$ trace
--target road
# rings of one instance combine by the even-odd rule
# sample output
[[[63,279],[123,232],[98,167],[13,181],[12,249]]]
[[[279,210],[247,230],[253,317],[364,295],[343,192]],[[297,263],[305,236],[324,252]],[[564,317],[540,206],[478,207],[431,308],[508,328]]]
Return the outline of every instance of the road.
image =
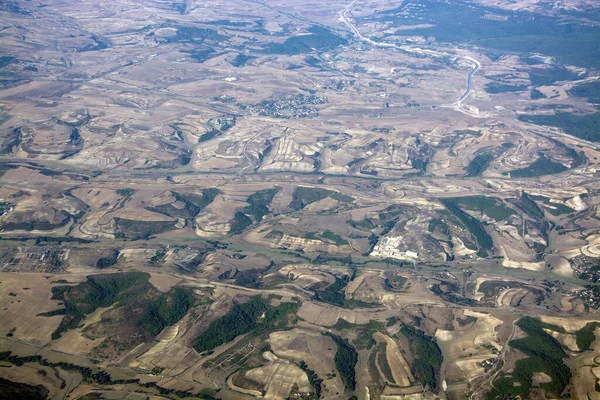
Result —
[[[471,92],[473,87],[473,78],[481,66],[480,62],[473,58],[468,56],[440,52],[429,50],[424,50],[419,48],[407,46],[399,46],[394,44],[375,41],[362,35],[346,15],[359,0],[353,0],[350,4],[339,13],[340,17],[340,21],[347,25],[358,39],[376,47],[391,48],[402,51],[411,53],[426,54],[437,56],[449,56],[454,57],[468,61],[473,64],[473,68],[470,72],[467,78],[467,87],[464,93],[457,101],[452,104],[456,109],[464,113],[474,116],[479,116],[467,108],[463,106],[463,102],[467,99]]]
[[[468,396],[470,400],[474,398],[482,389],[489,387],[493,387],[493,382],[502,369],[504,365],[504,359],[506,352],[510,349],[509,343],[513,338],[515,334],[516,330],[516,324],[520,318],[516,318],[512,323],[512,329],[511,333],[507,339],[504,346],[498,355],[495,363],[491,369],[487,373],[483,375],[479,381],[475,383],[470,391],[471,392]]]

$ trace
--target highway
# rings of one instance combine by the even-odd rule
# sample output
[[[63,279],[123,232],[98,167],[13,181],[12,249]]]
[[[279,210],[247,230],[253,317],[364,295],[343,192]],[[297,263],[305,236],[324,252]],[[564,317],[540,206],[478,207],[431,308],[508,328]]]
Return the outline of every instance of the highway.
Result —
[[[353,32],[355,36],[361,40],[366,42],[374,46],[380,47],[395,48],[402,50],[400,47],[393,44],[387,43],[383,43],[375,41],[369,38],[364,37],[358,30],[349,20],[346,14],[349,12],[352,7],[356,4],[358,0],[353,0],[347,7],[340,12],[340,17],[341,21],[345,23]]]
[[[462,58],[469,61],[473,63],[473,68],[471,72],[469,74],[467,80],[467,88],[464,94],[457,100],[456,105],[460,107],[461,105],[462,107],[462,102],[467,98],[472,90],[473,85],[472,83],[473,77],[478,70],[480,69],[481,65],[478,61],[472,58],[467,56],[463,56]]]

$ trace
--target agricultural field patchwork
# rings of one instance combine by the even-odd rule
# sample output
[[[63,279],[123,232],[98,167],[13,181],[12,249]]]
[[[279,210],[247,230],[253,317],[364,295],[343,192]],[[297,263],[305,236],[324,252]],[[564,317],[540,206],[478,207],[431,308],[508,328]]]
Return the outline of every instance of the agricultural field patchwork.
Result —
[[[343,0],[338,2],[221,0],[132,1],[8,0],[0,4],[0,398],[15,399],[222,399],[263,398],[271,400],[552,399],[598,399],[600,390],[600,3],[595,0],[539,1]]]

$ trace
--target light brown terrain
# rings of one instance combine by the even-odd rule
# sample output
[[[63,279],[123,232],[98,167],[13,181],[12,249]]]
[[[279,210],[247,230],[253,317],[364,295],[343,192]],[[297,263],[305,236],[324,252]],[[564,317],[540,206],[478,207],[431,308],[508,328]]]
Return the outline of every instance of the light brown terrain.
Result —
[[[79,399],[297,399],[358,400],[534,398],[597,399],[600,385],[600,157],[598,124],[600,2],[593,0],[541,1],[416,1],[346,0],[331,2],[285,0],[139,1],[8,0],[0,4],[0,363],[0,392],[16,398]]]

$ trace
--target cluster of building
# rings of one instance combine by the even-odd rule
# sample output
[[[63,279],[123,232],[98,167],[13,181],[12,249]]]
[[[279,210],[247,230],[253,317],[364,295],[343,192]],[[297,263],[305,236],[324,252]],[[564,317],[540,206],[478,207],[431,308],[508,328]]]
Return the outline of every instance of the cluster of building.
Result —
[[[569,260],[572,268],[577,276],[581,279],[594,283],[600,282],[600,262],[598,259],[581,255]]]
[[[402,241],[402,236],[398,236],[396,237],[386,237],[381,240],[379,244],[376,245],[370,255],[375,257],[392,258],[402,260],[417,260],[419,253],[414,251],[408,250],[401,250],[398,248]]]
[[[482,18],[487,20],[498,21],[507,21],[509,17],[508,16],[490,13],[486,13]]]
[[[4,202],[0,202],[0,216],[3,216],[7,214],[12,211],[13,211],[14,207],[14,204]]]
[[[579,291],[575,294],[582,299],[587,306],[591,309],[597,310],[600,309],[600,288],[596,286],[588,286],[585,290]]]
[[[295,96],[291,96],[278,100],[266,100],[256,105],[242,106],[242,108],[247,110],[254,114],[279,118],[309,118],[318,116],[318,110],[310,105],[324,104],[328,103],[327,97],[321,97],[313,95],[308,95],[300,94]]]
[[[491,359],[487,359],[479,363],[479,365],[483,368],[485,372],[488,372],[494,365],[497,359],[495,358],[489,358]]]

